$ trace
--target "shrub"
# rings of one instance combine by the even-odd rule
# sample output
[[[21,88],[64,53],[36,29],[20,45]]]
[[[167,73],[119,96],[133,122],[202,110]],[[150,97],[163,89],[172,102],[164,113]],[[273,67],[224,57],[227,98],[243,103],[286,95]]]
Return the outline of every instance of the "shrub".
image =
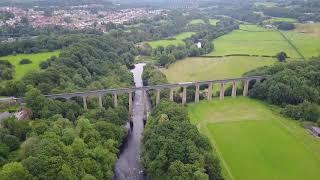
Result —
[[[299,120],[315,121],[319,120],[320,114],[320,110],[318,105],[306,101],[298,105],[287,105],[282,111],[283,114],[294,119]]]
[[[277,25],[278,29],[283,30],[291,30],[295,29],[295,25],[293,23],[285,22],[278,22]]]
[[[17,136],[9,135],[5,135],[2,140],[4,144],[5,144],[9,147],[10,151],[14,151],[14,150],[18,149],[19,145],[19,138],[15,137]]]
[[[287,54],[284,52],[280,52],[276,55],[277,59],[281,62],[283,62],[287,59],[285,58],[288,58]]]
[[[26,64],[31,64],[33,62],[29,59],[22,59],[20,62],[21,65]]]

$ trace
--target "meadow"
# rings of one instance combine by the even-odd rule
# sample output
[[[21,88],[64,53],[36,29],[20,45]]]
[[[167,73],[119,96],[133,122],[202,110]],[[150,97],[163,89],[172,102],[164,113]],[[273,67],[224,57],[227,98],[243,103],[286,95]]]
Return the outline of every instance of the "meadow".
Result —
[[[15,68],[15,79],[20,79],[27,73],[33,71],[39,70],[39,64],[44,61],[53,56],[59,56],[60,52],[61,51],[56,51],[52,52],[48,52],[32,54],[22,54],[12,55],[0,57],[1,60],[8,60]],[[33,62],[31,64],[27,64],[21,65],[20,62],[23,58],[29,59]]]
[[[289,18],[285,18],[275,17],[271,17],[273,18],[263,21],[266,22],[270,23],[279,22],[285,22],[296,23],[297,21],[297,19]]]
[[[210,24],[216,26],[214,25],[218,25],[216,24],[221,20],[215,19],[209,19],[209,22]]]
[[[157,48],[155,47],[161,46],[165,47],[169,45],[174,45],[176,46],[185,44],[183,40],[188,38],[192,36],[192,35],[196,33],[192,32],[185,32],[180,34],[179,34],[173,37],[173,39],[166,39],[154,41],[146,42],[153,48]]]
[[[168,68],[163,70],[164,74],[166,75],[168,80],[173,83],[179,82],[196,81],[202,81],[215,79],[219,79],[240,77],[244,73],[258,67],[271,65],[277,61],[273,58],[251,57],[244,57],[238,56],[240,57],[229,57],[217,58],[197,57],[193,57],[187,58],[183,60],[178,61],[175,63],[170,65]]]
[[[312,24],[296,24],[296,29],[292,31],[283,31],[283,33],[297,48],[306,58],[314,57],[318,57],[320,54],[320,23],[316,23]]]
[[[222,101],[215,99],[212,101],[203,101],[197,104],[189,104],[188,108],[191,120],[197,126],[200,131],[208,137],[213,145],[220,159],[226,179],[249,180],[268,180],[272,179],[291,180],[298,180],[302,179],[315,180],[319,179],[320,165],[320,143],[319,139],[312,136],[294,120],[290,120],[281,116],[276,108],[259,101],[244,97],[231,98],[229,97]]]
[[[189,25],[204,24],[206,23],[201,19],[195,19],[191,20],[188,24]]]
[[[239,30],[236,30],[226,35],[220,37],[213,41],[215,48],[216,49],[207,55],[219,55],[238,54],[261,55],[275,56],[278,52],[283,51],[287,53],[289,57],[296,58],[300,58],[299,54],[295,51],[289,43],[283,38],[279,32],[252,25],[242,25]]]

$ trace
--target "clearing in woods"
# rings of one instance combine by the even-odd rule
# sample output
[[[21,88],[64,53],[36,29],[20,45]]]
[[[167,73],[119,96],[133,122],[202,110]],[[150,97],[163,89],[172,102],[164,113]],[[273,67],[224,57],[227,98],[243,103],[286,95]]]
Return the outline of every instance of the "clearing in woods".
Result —
[[[161,46],[165,47],[169,45],[176,45],[174,46],[183,45],[186,43],[183,40],[188,38],[192,36],[192,35],[196,33],[193,32],[186,32],[179,34],[175,36],[171,39],[166,39],[154,41],[146,42],[153,48],[157,48],[155,47]]]
[[[39,64],[44,61],[53,56],[59,56],[60,52],[61,51],[54,51],[52,52],[48,52],[32,54],[22,54],[12,55],[0,57],[1,60],[8,60],[13,66],[14,64],[15,72],[15,79],[21,79],[25,74],[29,72],[38,70],[40,69]],[[24,58],[29,59],[33,62],[30,64],[25,64],[21,65],[20,62],[22,59],[26,59]]]

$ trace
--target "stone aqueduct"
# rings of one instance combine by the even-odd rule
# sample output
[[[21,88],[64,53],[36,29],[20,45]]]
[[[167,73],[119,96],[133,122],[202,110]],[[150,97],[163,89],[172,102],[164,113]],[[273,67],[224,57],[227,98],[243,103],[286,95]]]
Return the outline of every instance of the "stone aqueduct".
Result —
[[[160,101],[160,96],[161,90],[170,89],[170,100],[173,101],[174,90],[178,88],[183,88],[182,95],[182,104],[185,104],[187,101],[187,88],[192,86],[196,86],[195,99],[195,103],[199,102],[200,94],[200,85],[208,85],[208,93],[207,100],[212,100],[212,88],[214,84],[220,84],[220,100],[223,100],[225,95],[225,84],[232,83],[232,92],[231,96],[236,98],[237,94],[237,83],[242,82],[244,86],[243,91],[243,96],[248,96],[249,84],[252,80],[260,81],[267,78],[260,76],[252,76],[250,77],[245,77],[239,78],[218,80],[214,80],[198,82],[191,82],[171,84],[166,84],[151,86],[135,87],[127,88],[107,89],[91,91],[84,92],[66,93],[58,94],[44,95],[48,98],[55,99],[70,99],[76,97],[82,97],[84,109],[86,110],[88,109],[87,104],[87,97],[92,96],[98,97],[99,105],[101,107],[103,106],[102,101],[102,97],[106,95],[112,95],[113,99],[114,107],[118,107],[118,95],[121,94],[128,93],[129,95],[128,101],[129,107],[129,112],[132,113],[133,99],[133,93],[138,90],[143,91],[144,103],[144,110],[146,114],[147,96],[147,92],[150,90],[156,90],[156,106]],[[23,102],[23,99],[17,98],[5,98],[0,100],[0,102],[13,101]]]
[[[102,108],[102,97],[106,95],[112,95],[113,99],[114,107],[118,107],[118,95],[121,94],[128,93],[129,95],[128,101],[129,107],[129,112],[132,113],[133,97],[133,93],[138,90],[143,91],[144,102],[145,110],[146,112],[147,96],[147,91],[152,90],[156,90],[156,106],[160,101],[160,96],[161,90],[170,89],[170,100],[173,101],[174,90],[178,88],[183,88],[182,95],[182,104],[185,104],[187,101],[187,88],[191,86],[196,86],[195,99],[195,103],[199,102],[200,92],[200,85],[208,85],[208,93],[207,100],[212,100],[212,88],[214,84],[220,84],[220,100],[223,100],[225,95],[225,84],[232,83],[232,97],[237,97],[237,83],[242,81],[244,86],[243,91],[243,96],[247,96],[248,94],[250,80],[251,81],[253,80],[260,81],[266,78],[265,77],[257,76],[251,76],[253,77],[248,77],[229,79],[218,80],[214,80],[199,82],[193,82],[170,84],[166,84],[151,86],[135,87],[129,88],[107,89],[91,91],[83,92],[68,93],[58,94],[46,95],[47,98],[58,99],[70,99],[76,97],[82,97],[84,109],[87,110],[87,97],[94,96],[98,97],[99,105]]]

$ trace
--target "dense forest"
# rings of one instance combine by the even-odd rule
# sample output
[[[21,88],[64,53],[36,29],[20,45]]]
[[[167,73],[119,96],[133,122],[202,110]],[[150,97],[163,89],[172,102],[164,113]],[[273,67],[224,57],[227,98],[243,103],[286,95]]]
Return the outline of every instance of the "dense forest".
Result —
[[[216,180],[223,179],[221,172],[221,168],[218,160],[213,153],[212,147],[206,137],[200,134],[196,127],[190,123],[190,120],[186,108],[173,102],[167,102],[163,101],[154,109],[152,114],[148,121],[144,134],[143,143],[143,155],[142,153],[143,164],[149,177],[153,179],[183,179],[206,180],[204,179]]]
[[[245,75],[257,75],[268,76],[269,78],[262,82],[257,82],[250,91],[250,96],[254,98],[260,99],[272,104],[277,105],[283,108],[282,111],[283,114],[294,119],[312,121],[316,122],[320,117],[320,68],[320,62],[318,58],[310,61],[295,61],[273,65],[275,66],[259,68]]]
[[[26,109],[32,109],[31,121],[21,121],[11,118],[1,122],[0,144],[1,167],[0,175],[2,179],[113,179],[113,172],[120,146],[128,133],[124,127],[129,117],[127,99],[127,95],[119,96],[119,107],[112,107],[112,96],[103,96],[103,108],[99,108],[97,99],[93,97],[87,97],[89,111],[84,110],[81,98],[74,98],[68,101],[47,99],[43,94],[118,87],[127,87],[133,85],[133,77],[129,71],[137,51],[133,44],[122,38],[109,35],[81,34],[67,34],[56,38],[47,37],[36,39],[32,45],[21,45],[21,52],[41,44],[45,50],[47,45],[53,45],[52,49],[62,48],[59,57],[53,57],[40,64],[41,71],[30,72],[20,80],[1,81],[0,95],[25,97]],[[3,60],[0,67],[1,78],[6,78],[8,71],[12,70],[11,64]],[[19,52],[20,42],[14,42],[12,49]]]

